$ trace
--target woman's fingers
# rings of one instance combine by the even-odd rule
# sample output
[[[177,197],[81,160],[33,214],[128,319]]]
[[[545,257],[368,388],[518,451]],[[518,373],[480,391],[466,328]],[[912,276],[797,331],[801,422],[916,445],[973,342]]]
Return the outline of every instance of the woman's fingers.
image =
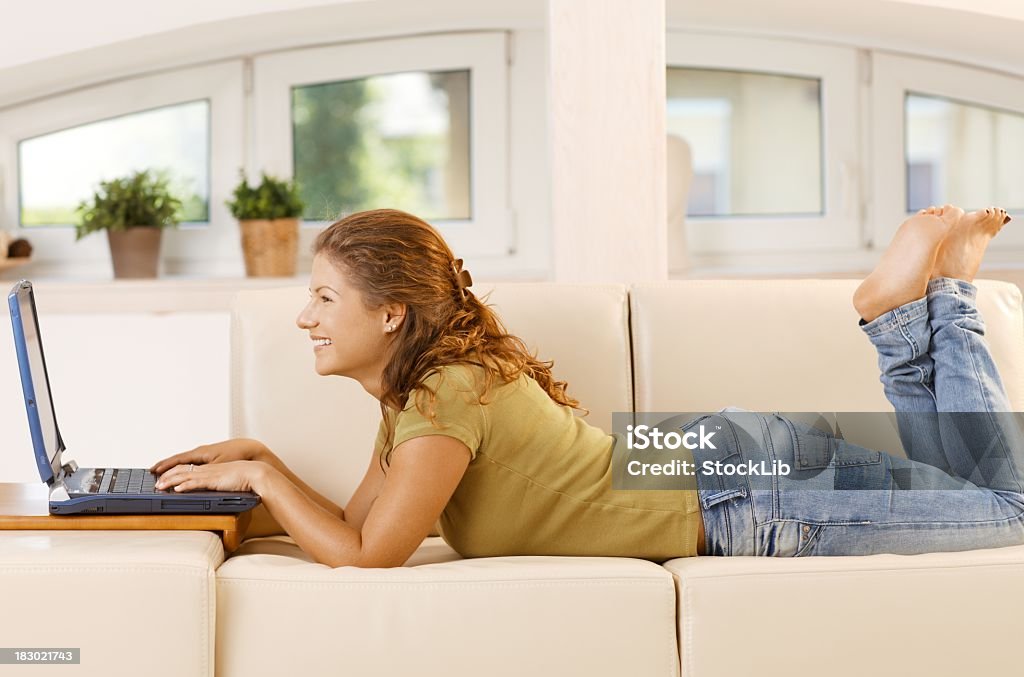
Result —
[[[159,489],[167,489],[188,480],[191,473],[195,472],[195,468],[190,469],[192,464],[185,464],[183,465],[176,465],[170,468],[160,475],[154,486]]]
[[[160,474],[169,469],[179,465],[186,465],[190,463],[198,464],[206,462],[204,456],[200,450],[202,447],[197,448],[177,454],[162,460],[151,466],[149,470],[155,474]]]

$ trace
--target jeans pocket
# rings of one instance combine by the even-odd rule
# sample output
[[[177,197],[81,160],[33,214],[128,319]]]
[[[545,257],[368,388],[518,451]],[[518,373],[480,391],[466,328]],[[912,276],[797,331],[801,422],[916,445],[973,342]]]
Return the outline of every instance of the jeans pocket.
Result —
[[[799,540],[797,550],[793,556],[798,557],[813,555],[813,546],[818,540],[825,526],[819,524],[807,523],[799,523]]]
[[[704,491],[700,492],[700,501],[703,509],[707,510],[720,503],[734,499],[742,499],[748,497],[748,491],[746,485],[739,485],[719,491]]]
[[[881,464],[882,458],[881,452],[851,444],[819,429],[797,422],[788,421],[793,438],[795,470],[812,470],[833,467],[840,468],[853,466]]]

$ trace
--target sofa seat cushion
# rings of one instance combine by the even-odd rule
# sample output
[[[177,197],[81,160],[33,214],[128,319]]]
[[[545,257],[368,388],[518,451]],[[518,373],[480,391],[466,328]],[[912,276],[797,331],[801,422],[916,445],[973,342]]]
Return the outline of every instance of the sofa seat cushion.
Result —
[[[663,568],[647,561],[619,558],[514,557],[461,559],[437,538],[428,539],[405,567],[388,569],[332,568],[311,562],[286,536],[249,540],[218,570],[217,674],[221,677],[241,677],[253,674],[355,674],[364,676],[412,674],[479,675],[678,675],[673,577]]]
[[[212,677],[214,663],[215,571],[225,556],[220,540],[214,533],[189,531],[96,531],[0,531],[0,597],[3,601],[0,631],[4,646],[34,648],[81,648],[81,674],[98,674],[98,665],[105,676],[133,675]]]
[[[763,674],[766,666],[791,666],[803,674],[827,674],[831,677],[861,677],[869,665],[871,675],[928,675],[932,677],[1006,673],[1006,666],[1021,666],[1021,603],[1024,598],[1024,545],[1004,548],[914,555],[877,555],[853,557],[816,557],[789,559],[742,557],[704,557],[671,560],[662,565],[677,578],[682,673],[688,677],[723,677]]]

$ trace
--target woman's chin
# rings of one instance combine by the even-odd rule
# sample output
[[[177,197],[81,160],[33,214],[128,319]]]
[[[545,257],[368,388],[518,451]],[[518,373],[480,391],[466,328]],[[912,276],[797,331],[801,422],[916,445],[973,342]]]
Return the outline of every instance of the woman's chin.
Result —
[[[334,372],[329,362],[324,360],[316,360],[314,367],[317,374],[323,376],[332,375]]]

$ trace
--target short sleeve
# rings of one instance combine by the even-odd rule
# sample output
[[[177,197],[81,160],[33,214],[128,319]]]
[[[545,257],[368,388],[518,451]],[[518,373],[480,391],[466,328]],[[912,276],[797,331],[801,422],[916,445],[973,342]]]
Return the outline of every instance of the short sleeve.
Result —
[[[405,408],[397,416],[393,448],[410,439],[432,435],[442,435],[452,437],[464,443],[470,449],[471,459],[475,458],[485,434],[486,419],[484,405],[480,404],[480,391],[468,367],[458,366],[445,366],[422,382],[436,392],[433,405],[434,419],[429,418],[431,410],[429,394],[419,389],[413,391]],[[421,400],[424,411],[417,409],[417,399]],[[383,431],[377,436],[383,445]]]
[[[387,430],[385,420],[383,417],[380,422],[374,444],[374,453],[378,456],[383,449],[386,438]]]

